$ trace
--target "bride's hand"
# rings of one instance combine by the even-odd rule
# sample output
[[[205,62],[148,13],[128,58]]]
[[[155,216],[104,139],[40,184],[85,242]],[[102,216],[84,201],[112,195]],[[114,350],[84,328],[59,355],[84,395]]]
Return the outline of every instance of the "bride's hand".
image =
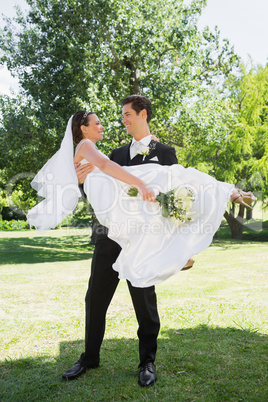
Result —
[[[95,166],[89,163],[82,165],[80,163],[76,163],[74,164],[76,172],[78,179],[79,184],[83,184],[85,180],[87,175],[92,172],[95,168]]]
[[[144,201],[155,202],[155,195],[151,188],[150,189],[147,185],[143,184],[138,187],[138,191]]]

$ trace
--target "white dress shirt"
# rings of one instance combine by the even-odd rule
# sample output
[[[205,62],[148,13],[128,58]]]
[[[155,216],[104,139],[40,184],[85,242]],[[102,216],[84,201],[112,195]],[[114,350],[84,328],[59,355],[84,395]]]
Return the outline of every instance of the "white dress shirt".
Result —
[[[143,138],[139,141],[136,141],[133,137],[132,142],[130,148],[130,157],[131,159],[135,157],[137,155],[138,151],[139,144],[141,144],[146,147],[150,144],[152,135],[149,135]]]

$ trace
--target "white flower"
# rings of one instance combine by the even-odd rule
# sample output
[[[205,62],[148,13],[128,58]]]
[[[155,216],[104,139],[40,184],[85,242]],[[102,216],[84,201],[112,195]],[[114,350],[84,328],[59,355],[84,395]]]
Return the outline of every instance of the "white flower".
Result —
[[[186,188],[184,187],[178,187],[174,189],[174,197],[177,198],[183,198],[188,196],[188,192]]]
[[[139,148],[137,152],[139,154],[145,156],[149,155],[150,151],[150,150],[149,146],[145,146],[144,144],[140,143],[139,146]]]
[[[179,226],[184,222],[174,217],[169,217],[169,218],[174,225]]]
[[[193,202],[192,201],[190,197],[185,197],[185,199],[183,201],[183,206],[184,208],[187,212],[191,210]]]

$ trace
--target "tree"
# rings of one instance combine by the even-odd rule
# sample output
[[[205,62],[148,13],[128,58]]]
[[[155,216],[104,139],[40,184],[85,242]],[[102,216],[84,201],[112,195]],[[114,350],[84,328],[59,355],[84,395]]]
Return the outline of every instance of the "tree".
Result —
[[[198,98],[182,115],[185,121],[184,126],[188,126],[187,134],[184,135],[180,150],[180,156],[185,166],[193,166],[210,174],[219,180],[233,183],[243,190],[251,190],[260,194],[265,205],[267,206],[268,186],[268,127],[267,123],[268,101],[268,67],[253,69],[247,73],[241,65],[241,74],[232,87],[232,93],[226,98],[219,97],[218,93],[214,94],[217,98],[213,103],[211,96],[207,98]],[[229,211],[225,211],[225,217],[231,229],[232,237],[241,240],[245,207],[232,205]]]
[[[224,48],[220,50],[218,33],[214,35],[206,30],[203,36],[197,29],[197,19],[207,1],[195,0],[187,7],[182,1],[168,0],[153,0],[149,2],[134,0],[129,3],[122,0],[63,0],[59,4],[58,0],[26,0],[31,8],[26,16],[19,14],[16,20],[21,30],[16,31],[10,20],[1,36],[2,60],[14,74],[18,76],[23,90],[39,105],[46,126],[62,130],[69,116],[79,107],[88,107],[109,121],[111,132],[116,130],[118,139],[112,135],[108,138],[120,143],[126,139],[118,120],[120,99],[129,94],[141,92],[151,98],[154,106],[155,128],[165,125],[171,117],[176,114],[183,98],[194,87],[204,81],[211,81],[212,77],[229,74],[235,62],[233,50],[226,43]]]
[[[36,192],[31,189],[30,183],[41,163],[45,164],[48,154],[47,152],[40,153],[39,149],[50,150],[58,139],[54,132],[50,131],[43,132],[41,123],[37,116],[38,112],[33,101],[19,96],[13,99],[6,96],[0,96],[1,117],[0,140],[0,190],[4,196],[2,199],[2,206],[8,206],[16,204],[23,213],[31,206],[36,197]]]
[[[183,125],[178,122],[178,117],[186,116],[188,110],[183,107],[190,98],[215,87],[223,92],[226,79],[232,72],[237,63],[237,58],[226,40],[221,46],[219,32],[212,33],[206,28],[203,33],[198,31],[197,21],[206,0],[194,0],[187,7],[182,0],[153,0],[146,2],[139,0],[128,2],[118,0],[27,0],[30,9],[25,16],[18,11],[16,21],[7,20],[6,26],[0,35],[1,61],[6,64],[11,72],[19,78],[22,91],[29,109],[22,107],[21,124],[16,134],[18,140],[13,139],[15,132],[12,121],[14,116],[14,101],[10,100],[11,107],[2,106],[6,112],[2,124],[4,133],[12,138],[8,145],[15,148],[13,154],[18,155],[20,141],[27,139],[27,143],[23,146],[27,151],[24,164],[26,169],[30,160],[34,160],[31,171],[37,171],[42,165],[56,150],[64,133],[66,121],[73,112],[81,108],[88,108],[96,112],[107,127],[106,138],[101,146],[103,151],[107,153],[113,148],[126,142],[126,134],[121,124],[120,113],[120,99],[131,93],[141,93],[151,98],[154,109],[154,118],[151,124],[151,130],[167,143],[182,143],[181,132],[186,139],[185,130],[189,121],[182,118]],[[17,167],[23,168],[22,160],[18,167],[11,160],[9,174],[15,175]],[[31,152],[39,156],[29,158]]]
[[[227,150],[234,158],[229,162],[228,171],[228,176],[236,179],[241,187],[247,189],[251,189],[257,191],[261,197],[264,205],[268,206],[267,198],[268,196],[268,100],[268,66],[264,68],[260,67],[255,70],[253,68],[248,74],[243,67],[243,75],[238,86],[238,97],[233,100],[237,115],[237,122],[228,140],[229,141]],[[237,217],[233,208],[225,212],[225,217],[232,230],[232,236],[236,238],[242,238],[242,226],[244,214],[244,207],[240,205]]]

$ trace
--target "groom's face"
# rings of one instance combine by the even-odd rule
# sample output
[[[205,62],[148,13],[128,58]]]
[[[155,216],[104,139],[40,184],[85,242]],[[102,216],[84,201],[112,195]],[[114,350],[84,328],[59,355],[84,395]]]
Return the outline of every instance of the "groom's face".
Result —
[[[123,123],[126,128],[128,134],[135,136],[135,134],[139,133],[143,128],[144,124],[144,118],[142,112],[142,110],[138,115],[137,112],[131,107],[131,103],[130,103],[123,106],[122,114],[123,118]]]

